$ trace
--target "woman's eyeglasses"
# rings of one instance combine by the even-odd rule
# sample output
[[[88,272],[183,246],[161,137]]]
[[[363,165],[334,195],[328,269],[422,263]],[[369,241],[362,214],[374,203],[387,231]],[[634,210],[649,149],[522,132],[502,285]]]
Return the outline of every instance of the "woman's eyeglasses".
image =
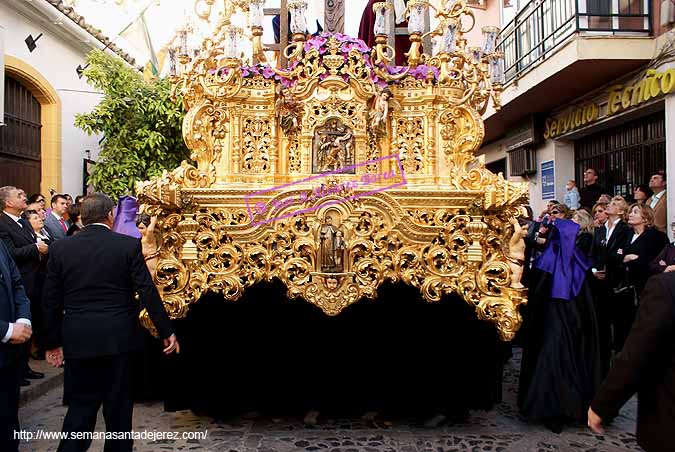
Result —
[[[560,211],[554,210],[552,212],[551,210],[551,215],[556,215],[561,213]]]

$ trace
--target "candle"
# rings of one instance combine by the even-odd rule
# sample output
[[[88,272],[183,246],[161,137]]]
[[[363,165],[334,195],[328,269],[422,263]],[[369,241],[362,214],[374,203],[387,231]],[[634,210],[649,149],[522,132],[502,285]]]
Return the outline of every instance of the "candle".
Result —
[[[238,27],[227,25],[223,31],[223,54],[225,58],[230,59],[236,59],[240,57],[239,42],[242,34],[242,30]]]
[[[168,50],[169,60],[169,75],[172,76],[176,76],[177,74],[176,53],[176,49],[172,47],[171,46]]]
[[[391,4],[384,2],[377,2],[373,4],[373,12],[375,13],[374,34],[377,35],[388,35],[390,31],[390,22],[389,18],[391,9]]]
[[[295,0],[288,3],[288,8],[291,14],[291,23],[290,25],[292,33],[297,34],[301,33],[303,34],[306,32],[307,28],[305,13],[307,9],[307,4],[306,0]]]
[[[264,12],[263,8],[266,0],[250,0],[249,7],[249,19],[251,27],[262,27],[263,25]]]
[[[179,30],[179,37],[180,55],[188,55],[188,40],[187,31],[184,27],[183,29]]]
[[[497,27],[491,26],[487,26],[482,28],[482,32],[484,36],[484,40],[483,51],[484,54],[490,54],[494,52],[496,48],[498,33],[499,35],[500,29]]]
[[[490,79],[493,84],[504,84],[505,80],[504,67],[503,53],[497,52],[490,55],[489,59],[490,73]]]
[[[458,25],[457,20],[447,20],[443,22],[443,33],[439,45],[439,52],[444,53],[450,53],[454,52],[456,43],[456,36]]]
[[[422,34],[424,31],[424,26],[425,14],[428,7],[428,3],[424,0],[412,0],[408,2],[408,9],[409,13],[408,22],[408,30],[409,34]]]
[[[480,47],[471,47],[470,46],[469,51],[475,63],[479,63],[481,61],[483,54],[482,48]]]

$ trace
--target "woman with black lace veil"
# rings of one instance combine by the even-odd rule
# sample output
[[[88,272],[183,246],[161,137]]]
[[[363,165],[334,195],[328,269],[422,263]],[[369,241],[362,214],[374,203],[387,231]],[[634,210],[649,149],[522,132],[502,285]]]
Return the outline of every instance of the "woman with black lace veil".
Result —
[[[579,234],[580,226],[575,222],[557,218],[547,225],[550,231],[545,250],[535,261],[531,272],[528,332],[524,348],[518,396],[519,413],[530,420],[542,422],[551,430],[557,433],[561,432],[565,423],[572,421],[585,422],[586,410],[601,381],[597,323],[588,277],[591,264],[585,251],[580,250],[579,239],[586,240],[586,233]]]

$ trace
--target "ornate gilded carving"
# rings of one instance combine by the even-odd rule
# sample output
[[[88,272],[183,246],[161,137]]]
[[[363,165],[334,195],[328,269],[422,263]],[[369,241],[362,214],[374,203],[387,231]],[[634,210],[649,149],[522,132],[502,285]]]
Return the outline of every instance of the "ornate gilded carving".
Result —
[[[518,248],[521,233],[515,228],[521,205],[527,201],[528,187],[489,172],[474,155],[485,135],[481,116],[491,98],[498,101],[499,87],[490,83],[483,57],[471,58],[462,35],[469,29],[457,30],[456,48],[433,56],[415,55],[420,64],[415,69],[391,67],[394,51],[378,38],[376,49],[343,35],[293,36],[294,43],[285,50],[292,64],[283,70],[262,64],[254,65],[226,55],[227,46],[218,45],[233,33],[228,14],[247,5],[243,0],[229,5],[214,36],[205,40],[195,58],[184,57],[185,71],[174,79],[174,92],[181,93],[188,112],[182,128],[193,161],[137,187],[138,196],[150,214],[157,215],[161,245],[155,280],[171,318],[183,317],[207,290],[221,293],[226,300],[236,300],[253,284],[278,277],[288,289],[288,297],[301,297],[333,316],[360,299],[377,297],[377,290],[385,281],[401,281],[417,287],[425,299],[433,303],[449,292],[459,294],[481,318],[494,323],[504,341],[512,338],[521,323],[518,307],[527,301],[526,290],[519,286]],[[457,21],[467,11],[462,0],[436,11],[441,19]],[[153,328],[145,312],[140,318],[148,328]],[[446,29],[438,30],[437,35],[447,39]],[[392,189],[391,175],[400,178]],[[311,196],[321,187],[322,197]]]
[[[425,166],[424,152],[425,146],[424,117],[400,117],[396,119],[396,140],[394,143],[394,150],[398,151],[405,172],[412,175],[421,172]]]
[[[243,172],[250,173],[266,173],[270,171],[270,148],[272,139],[271,134],[271,122],[269,119],[255,118],[244,118],[242,131],[243,135],[242,158]]]

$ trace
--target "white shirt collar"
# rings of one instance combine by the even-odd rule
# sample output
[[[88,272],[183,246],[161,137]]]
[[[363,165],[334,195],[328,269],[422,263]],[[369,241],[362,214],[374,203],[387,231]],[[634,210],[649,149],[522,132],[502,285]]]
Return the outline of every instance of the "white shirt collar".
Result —
[[[665,194],[666,190],[664,190],[656,194],[656,193],[652,196],[651,201],[649,204],[649,207],[653,208],[651,209],[655,208],[659,201],[661,197]]]
[[[63,218],[57,214],[52,210],[51,213],[55,218],[59,221]]]
[[[615,220],[611,222],[608,220],[606,224],[606,241],[610,241],[609,240],[617,224],[620,222],[621,218],[617,216],[616,220]]]

